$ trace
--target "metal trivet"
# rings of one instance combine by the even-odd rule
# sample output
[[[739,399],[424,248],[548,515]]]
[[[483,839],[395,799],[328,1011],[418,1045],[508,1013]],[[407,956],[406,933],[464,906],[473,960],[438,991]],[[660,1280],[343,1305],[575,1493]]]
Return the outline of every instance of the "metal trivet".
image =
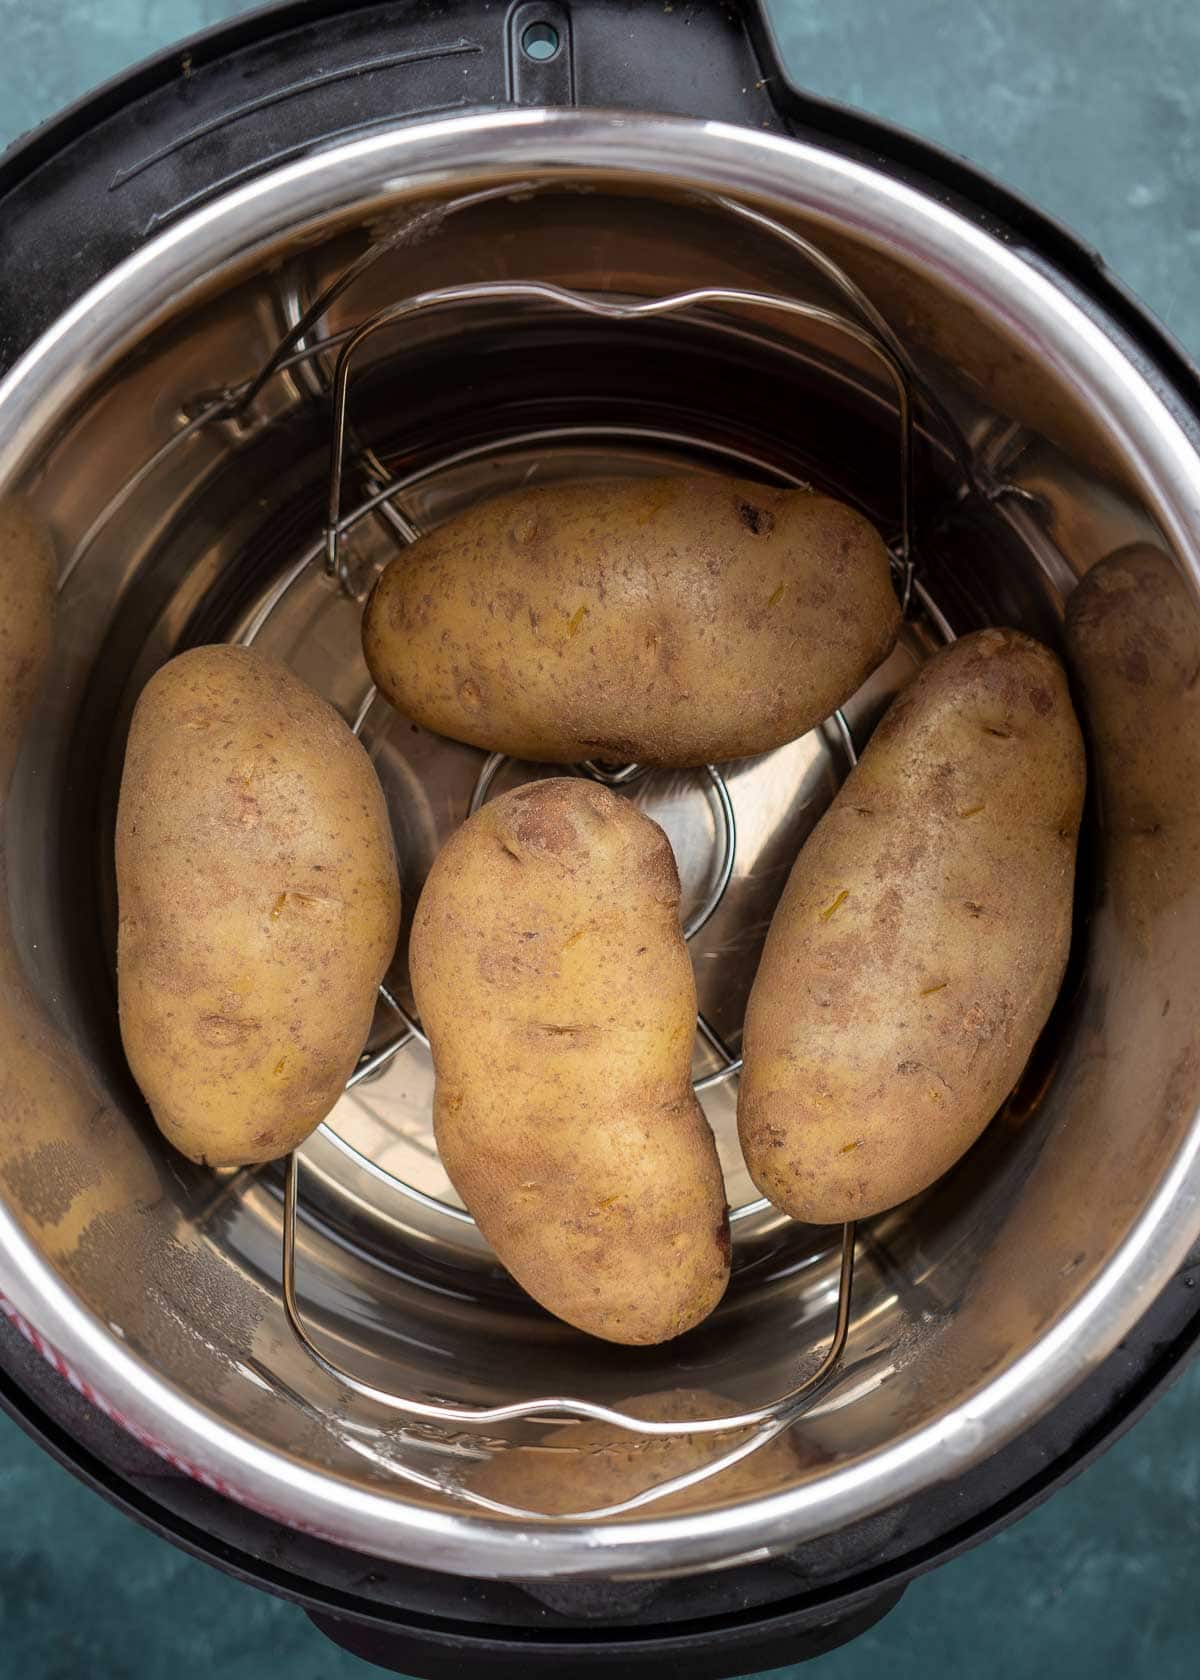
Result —
[[[784,243],[834,285],[858,318],[782,295],[728,287],[701,287],[651,299],[600,296],[539,281],[484,282],[439,288],[392,303],[355,326],[321,337],[319,329],[332,303],[389,251],[477,204],[536,188],[511,186],[469,194],[429,211],[379,239],[302,309],[294,294],[286,300],[292,323],[269,359],[251,380],[200,403],[194,416],[116,497],[80,544],[72,565],[140,480],[197,428],[220,421],[238,424],[266,383],[283,372],[302,377],[311,394],[328,396],[332,404],[333,436],[326,528],[268,593],[240,639],[251,644],[291,585],[317,561],[342,591],[359,599],[345,554],[345,538],[372,514],[386,521],[395,543],[406,547],[423,533],[401,501],[405,494],[444,470],[504,446],[494,442],[457,453],[402,477],[393,477],[354,434],[349,413],[349,388],[355,353],[370,336],[387,326],[451,306],[501,302],[532,303],[610,320],[639,321],[722,306],[803,318],[847,336],[878,359],[896,389],[900,531],[889,550],[904,614],[918,602],[942,636],[952,640],[950,628],[915,574],[913,539],[913,391],[920,385],[897,338],[853,280],[819,248],[779,222],[724,197],[708,201]],[[301,1157],[294,1151],[287,1161],[283,1230],[283,1304],[291,1330],[313,1361],[352,1393],[408,1417],[439,1424],[488,1426],[525,1419],[595,1421],[648,1438],[751,1433],[704,1464],[609,1506],[553,1516],[509,1506],[410,1468],[395,1466],[404,1478],[496,1514],[525,1519],[565,1522],[613,1518],[697,1485],[744,1459],[797,1421],[837,1371],[849,1335],[856,1228],[843,1225],[834,1325],[827,1350],[814,1372],[772,1402],[731,1416],[674,1422],[648,1420],[571,1395],[546,1395],[492,1407],[461,1406],[394,1393],[363,1381],[324,1353],[309,1336],[297,1302],[296,1235]],[[690,940],[717,910],[733,872],[737,841],[735,807],[720,768],[703,766],[716,817],[717,861],[707,893],[683,924]],[[379,997],[399,1025],[386,1043],[361,1057],[346,1089],[378,1075],[406,1044],[429,1045],[419,1021],[384,984]],[[698,1092],[736,1078],[743,1064],[701,1014],[696,1030],[723,1065],[692,1082]],[[650,771],[639,764],[615,766],[589,761],[564,769],[620,790],[638,784]],[[507,757],[492,753],[480,768],[467,813],[480,809]],[[358,506],[342,511],[346,459],[352,452],[368,492]],[[434,1199],[390,1174],[389,1181],[406,1194],[468,1223],[471,1215]],[[853,737],[841,709],[830,720],[850,769],[857,761]],[[729,1210],[734,1222],[768,1207],[762,1198]],[[352,727],[360,733],[376,694],[370,689]],[[921,398],[930,412],[946,423],[941,406],[922,385]],[[505,440],[507,444],[537,442],[542,434],[531,432]],[[322,359],[337,351],[331,382]],[[340,1147],[337,1133],[321,1128]]]

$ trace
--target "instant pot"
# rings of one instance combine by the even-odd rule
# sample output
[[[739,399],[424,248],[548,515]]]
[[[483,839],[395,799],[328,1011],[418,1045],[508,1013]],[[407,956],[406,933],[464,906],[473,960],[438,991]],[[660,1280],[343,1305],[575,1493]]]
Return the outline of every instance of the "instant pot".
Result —
[[[0,165],[0,489],[50,534],[60,581],[35,707],[4,722],[0,984],[0,1397],[31,1435],[107,1497],[189,1551],[300,1606],[340,1645],[407,1674],[731,1675],[799,1660],[850,1639],[892,1608],[910,1580],[1010,1522],[1102,1451],[1180,1370],[1200,1325],[1200,631],[1200,383],[1175,346],[1070,234],[953,157],[795,88],[756,5],[627,0],[304,2],[246,16],[139,67],[24,140]],[[406,932],[424,871],[474,801],[537,772],[425,734],[374,696],[357,641],[362,596],[396,549],[466,505],[519,483],[686,469],[822,487],[867,512],[888,541],[907,618],[898,650],[836,718],[775,754],[709,771],[632,774],[591,765],[665,824],[679,859],[701,1009],[694,1074],[722,1153],[734,1224],[728,1298],[702,1327],[659,1349],[595,1344],[537,1310],[499,1268],[439,1167],[428,1121],[432,1070],[407,983]],[[758,1199],[737,1151],[733,1121],[742,1011],[767,923],[793,857],[891,698],[937,645],[984,623],[1017,624],[1067,652],[1092,764],[1071,965],[1060,1002],[1019,1085],[975,1149],[933,1190],[853,1231],[798,1226]],[[144,681],[177,650],[224,639],[281,657],[340,709],[370,751],[389,803],[405,885],[405,926],[363,1062],[327,1122],[291,1164],[210,1174],[175,1155],[156,1132],[122,1058],[116,1018],[113,822],[125,731]],[[1077,582],[1101,563],[1112,586],[1111,657],[1083,669],[1062,624]]]

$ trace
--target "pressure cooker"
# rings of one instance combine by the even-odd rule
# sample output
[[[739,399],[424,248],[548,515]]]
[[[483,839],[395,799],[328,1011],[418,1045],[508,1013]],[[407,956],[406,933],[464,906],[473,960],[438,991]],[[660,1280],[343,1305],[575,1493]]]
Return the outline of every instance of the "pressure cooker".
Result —
[[[1200,1332],[1200,726],[1192,695],[1200,665],[1200,381],[1178,348],[1071,234],[957,158],[794,85],[760,5],[653,0],[298,0],[235,20],[131,71],[17,144],[0,165],[0,498],[19,496],[53,540],[59,583],[33,706],[0,717],[0,1399],[46,1450],[147,1526],[236,1576],[295,1602],[341,1645],[406,1674],[735,1674],[814,1656],[870,1627],[915,1578],[1014,1519],[1102,1451],[1180,1370]],[[678,856],[701,1011],[693,1074],[721,1152],[732,1218],[733,1275],[726,1301],[702,1327],[656,1349],[594,1343],[539,1311],[505,1274],[452,1189],[431,1142],[429,1053],[407,984],[407,922],[436,850],[486,793],[528,772],[418,730],[375,696],[358,645],[361,599],[372,578],[413,535],[518,484],[686,470],[819,486],[865,512],[888,542],[906,618],[898,650],[837,715],[788,748],[727,767],[609,779],[665,825]],[[938,646],[983,624],[1014,624],[1062,650],[1068,600],[1091,568],[1125,554],[1118,633],[1135,652],[1161,625],[1162,587],[1195,665],[1164,700],[1113,655],[1132,697],[1120,728],[1072,666],[1091,767],[1069,976],[1028,1069],[976,1147],[931,1191],[854,1229],[801,1226],[760,1199],[737,1152],[734,1121],[742,1010],[785,871],[891,699]],[[116,1014],[113,827],[125,735],[143,684],[175,652],[223,640],[284,660],[343,713],[371,755],[389,804],[407,901],[405,927],[360,1067],[326,1122],[289,1163],[211,1173],[175,1154],[156,1131],[122,1057]],[[612,1497],[582,1509],[537,1495],[617,1439],[628,1443]],[[491,1497],[482,1468],[521,1464],[523,1497]],[[638,1432],[637,1396],[683,1397],[676,1412]]]

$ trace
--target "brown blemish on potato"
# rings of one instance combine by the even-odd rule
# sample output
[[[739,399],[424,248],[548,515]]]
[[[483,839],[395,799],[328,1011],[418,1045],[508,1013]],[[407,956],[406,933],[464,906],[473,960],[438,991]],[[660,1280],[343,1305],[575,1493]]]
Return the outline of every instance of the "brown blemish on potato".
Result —
[[[515,837],[522,846],[560,856],[578,848],[580,842],[574,825],[555,796],[544,796],[527,802],[521,810],[513,826]]]
[[[670,623],[660,622],[650,627],[647,633],[645,644],[647,652],[653,656],[657,672],[663,676],[668,676],[680,652],[679,638]]]
[[[780,583],[768,598],[767,603],[767,608],[773,608],[782,600],[786,590],[786,584]]]
[[[589,823],[592,828],[606,824],[620,808],[615,795],[603,788],[585,781],[582,785],[582,798],[586,816],[599,819],[599,824]]]
[[[1150,681],[1150,663],[1145,649],[1137,644],[1126,648],[1119,660],[1118,667],[1123,677],[1134,687],[1143,687]]]
[[[283,914],[285,910],[291,908],[302,913],[320,910],[337,911],[344,909],[344,901],[332,895],[307,893],[291,890],[279,894],[272,908],[271,917],[273,921],[278,920]]]
[[[948,987],[948,981],[943,981],[939,983],[921,990],[918,995],[923,998],[939,992]]]
[[[736,506],[739,519],[745,528],[755,535],[769,536],[775,528],[775,515],[768,510],[747,500],[740,500]]]
[[[498,589],[494,597],[495,605],[503,615],[508,623],[511,625],[526,605],[527,596],[524,590],[518,588]]]
[[[605,738],[583,737],[580,744],[605,763],[620,764],[632,761],[636,755],[637,745],[630,737],[615,736]]]
[[[242,787],[235,795],[235,820],[240,827],[255,827],[261,822],[261,808],[259,802]]]
[[[199,1018],[196,1024],[196,1035],[204,1043],[214,1048],[228,1048],[243,1044],[260,1030],[260,1021],[217,1014],[209,1014]]]
[[[980,803],[964,810],[959,813],[959,816],[964,819],[970,818],[980,814],[984,811],[986,807],[984,803]]]
[[[567,635],[572,638],[577,635],[589,610],[586,605],[580,605],[570,619],[567,628]]]
[[[465,705],[475,708],[481,704],[482,698],[480,686],[474,679],[468,678],[461,682],[458,689],[459,697]]]

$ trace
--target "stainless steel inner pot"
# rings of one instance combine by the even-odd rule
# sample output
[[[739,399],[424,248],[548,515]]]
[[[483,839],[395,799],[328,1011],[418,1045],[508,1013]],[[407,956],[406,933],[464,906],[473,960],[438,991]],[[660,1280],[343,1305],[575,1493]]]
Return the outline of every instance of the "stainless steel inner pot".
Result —
[[[720,285],[846,309],[845,298],[779,234],[737,212],[746,206],[807,237],[861,287],[910,358],[915,399],[913,527],[919,601],[898,651],[845,710],[855,743],[943,636],[988,623],[1015,623],[1059,645],[1065,599],[1090,565],[1134,543],[1169,555],[1189,591],[1200,579],[1198,442],[1121,341],[1037,261],[884,172],[813,147],[708,122],[526,111],[407,126],[320,153],[218,198],[147,244],[56,324],[0,385],[0,494],[25,494],[52,529],[61,575],[53,662],[4,807],[5,937],[0,952],[0,1292],[87,1392],[195,1473],[246,1502],[366,1553],[478,1577],[666,1575],[760,1557],[901,1503],[991,1452],[1069,1391],[1139,1317],[1200,1233],[1197,804],[1188,745],[1085,715],[1094,764],[1135,782],[1177,758],[1178,803],[1146,830],[1147,902],[1111,862],[1122,840],[1094,797],[1081,860],[1075,949],[1064,995],[1022,1082],[974,1151],[934,1190],[859,1231],[852,1320],[839,1376],[791,1431],[729,1476],[607,1522],[505,1519],[462,1506],[454,1487],[520,1486],[530,1504],[598,1444],[548,1420],[480,1429],[415,1422],[341,1388],[295,1342],[280,1307],[281,1169],[214,1175],[175,1157],[156,1132],[124,1066],[116,1027],[112,827],[125,732],[136,694],[162,660],[197,641],[247,640],[290,664],[360,726],[388,796],[402,863],[408,920],[435,849],[464,816],[483,756],[422,732],[369,695],[354,601],[324,574],[322,534],[330,465],[330,353],[302,355],[234,419],[204,420],[217,394],[253,377],[314,296],[382,236],[397,236],[305,338],[336,338],[384,305],[441,286],[534,279],[623,300]],[[818,484],[863,508],[894,541],[901,527],[897,394],[870,349],[820,320],[726,305],[636,321],[584,317],[545,301],[492,299],[420,313],[365,342],[350,387],[346,504],[362,503],[385,476],[406,484],[394,503],[423,528],[499,488],[528,481],[687,469]],[[737,1151],[732,1080],[705,1090],[735,1209],[733,1284],[710,1322],[664,1349],[622,1349],[592,1342],[543,1315],[509,1281],[459,1205],[431,1148],[429,1056],[417,1039],[344,1098],[306,1149],[297,1275],[304,1316],[319,1346],[376,1386],[468,1406],[559,1394],[745,1409],[775,1398],[818,1364],[832,1334],[840,1233],[797,1225],[758,1202]],[[765,926],[797,849],[847,770],[847,744],[834,724],[725,774],[738,832],[733,874],[716,911],[692,942],[702,1011],[732,1055]],[[679,855],[687,909],[705,899],[721,866],[724,816],[710,780],[698,772],[649,774],[627,792],[666,825]],[[629,1438],[622,1493],[697,1462],[697,1445]],[[385,509],[357,521],[344,543],[359,587],[396,551]],[[700,1039],[696,1075],[719,1071],[724,1055]],[[404,935],[390,981],[408,1003]],[[509,764],[494,784],[540,772]]]

